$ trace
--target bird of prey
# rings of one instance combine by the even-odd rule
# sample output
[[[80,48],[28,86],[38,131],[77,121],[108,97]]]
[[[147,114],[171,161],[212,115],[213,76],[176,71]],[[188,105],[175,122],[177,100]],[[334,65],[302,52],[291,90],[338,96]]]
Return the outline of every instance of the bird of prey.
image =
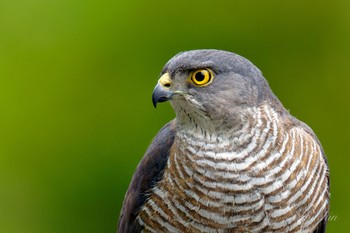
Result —
[[[154,107],[159,102],[170,101],[177,117],[164,126],[155,137],[138,166],[126,194],[120,216],[118,229],[119,233],[144,232],[316,232],[325,232],[329,210],[329,171],[325,154],[319,141],[311,128],[291,115],[272,92],[261,71],[245,58],[231,52],[216,50],[194,50],[176,54],[164,67],[152,96]]]

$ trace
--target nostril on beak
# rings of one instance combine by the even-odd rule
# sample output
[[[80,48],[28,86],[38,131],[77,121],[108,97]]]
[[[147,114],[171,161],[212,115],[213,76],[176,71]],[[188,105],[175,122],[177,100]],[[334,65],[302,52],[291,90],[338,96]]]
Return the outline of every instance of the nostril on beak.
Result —
[[[172,81],[168,73],[165,73],[158,81],[163,87],[168,89],[169,87],[170,89]]]

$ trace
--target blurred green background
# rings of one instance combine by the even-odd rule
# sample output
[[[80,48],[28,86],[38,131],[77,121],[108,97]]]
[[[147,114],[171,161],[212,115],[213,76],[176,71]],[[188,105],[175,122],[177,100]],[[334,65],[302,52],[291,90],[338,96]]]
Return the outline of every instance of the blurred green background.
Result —
[[[291,113],[310,125],[318,135],[328,156],[331,173],[331,218],[327,232],[344,232],[350,219],[349,204],[349,155],[350,77],[350,1],[345,0],[323,1],[212,1],[130,1],[35,0],[0,0],[0,233],[12,233],[115,232],[122,201],[134,170],[154,135],[174,114],[169,104],[162,104],[155,110],[151,103],[151,94],[161,69],[165,62],[180,51],[201,48],[214,48],[232,51],[247,57],[262,70],[274,91]]]

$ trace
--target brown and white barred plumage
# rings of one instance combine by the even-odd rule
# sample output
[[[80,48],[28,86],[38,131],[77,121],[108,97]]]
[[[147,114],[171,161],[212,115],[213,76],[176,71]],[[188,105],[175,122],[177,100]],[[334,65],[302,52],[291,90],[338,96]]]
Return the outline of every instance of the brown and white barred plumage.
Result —
[[[178,132],[164,173],[164,177],[153,191],[146,203],[141,209],[138,220],[142,226],[146,224],[144,232],[300,232],[311,232],[316,226],[327,214],[325,210],[328,204],[327,178],[328,170],[325,164],[318,162],[323,160],[322,150],[315,139],[305,130],[282,118],[272,109],[265,105],[257,109],[251,109],[241,128],[228,133],[228,137],[217,135],[201,134],[200,130],[192,132]]]
[[[325,154],[314,132],[305,124],[290,115],[273,93],[259,69],[246,59],[230,52],[215,50],[195,50],[178,54],[165,65],[152,97],[153,104],[170,100],[177,117],[161,129],[149,147],[135,172],[126,195],[120,217],[118,232],[123,233],[152,232],[291,232],[324,233],[326,229],[327,217],[329,209],[329,173]]]

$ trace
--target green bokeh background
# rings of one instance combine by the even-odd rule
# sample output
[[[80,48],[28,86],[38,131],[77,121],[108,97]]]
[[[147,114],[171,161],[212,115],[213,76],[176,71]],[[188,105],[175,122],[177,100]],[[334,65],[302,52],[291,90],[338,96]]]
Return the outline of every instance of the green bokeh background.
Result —
[[[167,1],[105,0],[97,1],[85,0],[0,0],[0,232],[11,233],[115,232],[119,213],[124,195],[134,170],[151,140],[161,126],[175,116],[169,104],[162,104],[155,110],[151,103],[151,94],[161,69],[165,62],[179,51],[201,48],[214,48],[232,51],[247,57],[262,70],[274,91],[291,113],[310,125],[318,135],[328,156],[331,173],[331,219],[327,232],[345,232],[350,221],[349,202],[349,161],[350,75],[350,1],[344,0],[324,1],[192,1]]]

